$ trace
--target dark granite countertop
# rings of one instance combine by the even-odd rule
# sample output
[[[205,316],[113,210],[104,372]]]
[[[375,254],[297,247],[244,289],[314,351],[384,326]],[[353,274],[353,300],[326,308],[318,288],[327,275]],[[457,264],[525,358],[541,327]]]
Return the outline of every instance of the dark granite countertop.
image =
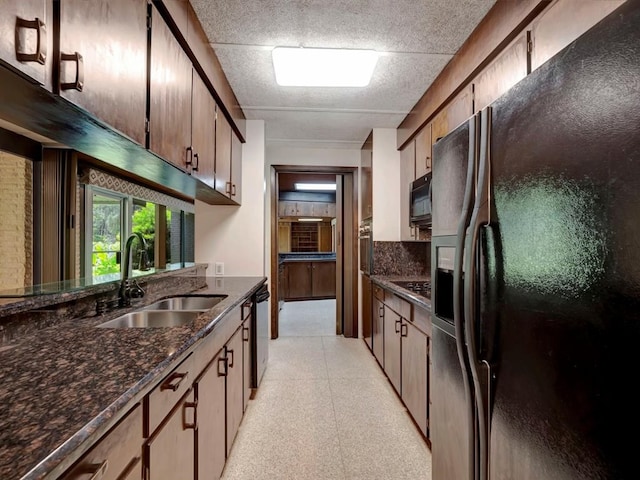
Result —
[[[279,263],[302,261],[336,261],[336,252],[313,252],[311,253],[279,253]]]
[[[399,286],[392,282],[397,281],[428,282],[430,282],[430,276],[394,276],[372,275],[371,279],[373,283],[377,284],[386,289],[409,301],[426,309],[431,313],[431,299],[415,293]]]
[[[112,329],[94,328],[99,324],[141,307],[122,309],[87,318],[63,321],[23,337],[17,346],[0,352],[0,476],[3,480],[56,478],[83,452],[162,379],[171,369],[196,348],[204,337],[215,331],[220,319],[258,289],[266,281],[266,277],[209,277],[205,288],[185,293],[226,294],[226,298],[210,310],[201,314],[192,325],[169,328],[130,328]]]

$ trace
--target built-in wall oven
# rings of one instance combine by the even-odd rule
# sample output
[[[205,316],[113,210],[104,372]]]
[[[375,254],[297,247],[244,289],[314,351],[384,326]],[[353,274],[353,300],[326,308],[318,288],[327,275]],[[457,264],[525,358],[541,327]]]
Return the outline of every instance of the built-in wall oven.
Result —
[[[371,220],[369,219],[361,221],[359,231],[359,246],[360,260],[359,267],[361,272],[366,275],[372,274],[373,266],[373,240],[371,224]]]

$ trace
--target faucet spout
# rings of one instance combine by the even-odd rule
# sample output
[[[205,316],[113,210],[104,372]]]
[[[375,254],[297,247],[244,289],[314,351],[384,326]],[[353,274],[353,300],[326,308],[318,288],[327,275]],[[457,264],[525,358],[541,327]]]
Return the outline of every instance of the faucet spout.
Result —
[[[144,292],[137,282],[129,280],[132,273],[131,259],[132,255],[132,247],[135,240],[139,241],[141,248],[141,261],[140,270],[148,270],[147,243],[141,233],[137,232],[133,232],[127,239],[125,243],[124,261],[123,265],[121,282],[119,292],[119,302],[121,306],[129,306],[131,303],[131,298],[140,298],[144,296]]]

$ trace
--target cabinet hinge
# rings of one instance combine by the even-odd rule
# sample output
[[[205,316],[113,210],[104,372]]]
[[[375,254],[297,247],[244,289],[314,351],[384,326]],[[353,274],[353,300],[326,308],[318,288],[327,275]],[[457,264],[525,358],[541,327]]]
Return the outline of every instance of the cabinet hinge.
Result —
[[[147,12],[146,25],[148,30],[151,30],[152,24],[152,15],[150,7]]]
[[[145,119],[145,133],[149,133],[150,131],[150,123],[149,119]]]
[[[533,41],[529,39],[527,42],[527,51],[528,53],[532,53],[533,51]]]

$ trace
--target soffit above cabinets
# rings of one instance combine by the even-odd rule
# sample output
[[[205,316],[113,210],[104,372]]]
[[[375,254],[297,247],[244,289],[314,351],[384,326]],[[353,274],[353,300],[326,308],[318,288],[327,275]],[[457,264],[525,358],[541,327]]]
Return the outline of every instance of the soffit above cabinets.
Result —
[[[372,128],[396,128],[496,1],[494,0],[398,0],[353,0],[346,2],[335,0],[218,0],[190,0],[247,118],[266,120],[266,144],[308,147],[345,148],[359,149]],[[271,49],[276,46],[295,46],[363,49],[374,49],[382,53],[369,87],[361,88],[335,88],[281,87],[276,84],[271,61]]]

